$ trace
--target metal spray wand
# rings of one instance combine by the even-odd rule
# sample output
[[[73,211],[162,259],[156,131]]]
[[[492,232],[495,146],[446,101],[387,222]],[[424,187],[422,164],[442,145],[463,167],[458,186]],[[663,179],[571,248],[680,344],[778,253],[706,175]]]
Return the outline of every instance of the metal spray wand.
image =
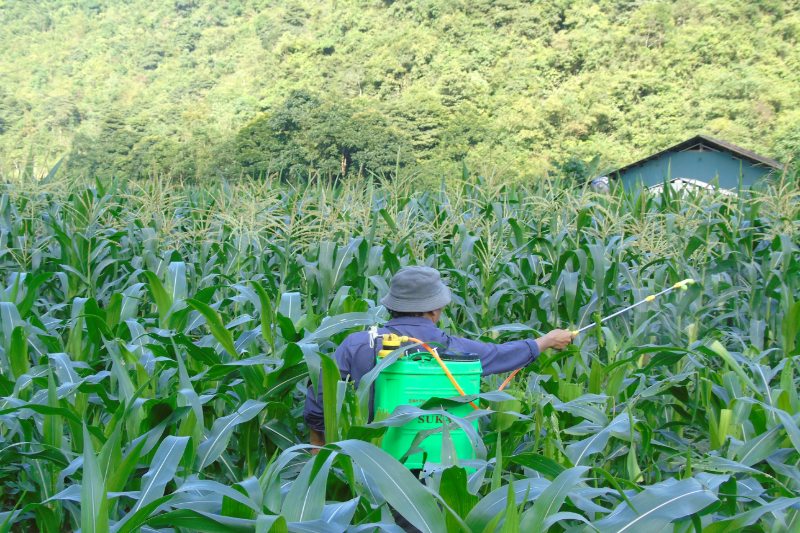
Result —
[[[688,286],[697,283],[694,279],[689,278],[676,283],[669,287],[657,293],[649,295],[640,301],[607,316],[598,321],[580,328],[571,332],[574,337],[583,332],[605,322],[630,310],[643,304],[651,302],[660,296],[668,293],[675,289],[688,290]],[[511,373],[505,381],[501,385],[498,390],[503,390],[511,381],[521,369],[517,369]]]

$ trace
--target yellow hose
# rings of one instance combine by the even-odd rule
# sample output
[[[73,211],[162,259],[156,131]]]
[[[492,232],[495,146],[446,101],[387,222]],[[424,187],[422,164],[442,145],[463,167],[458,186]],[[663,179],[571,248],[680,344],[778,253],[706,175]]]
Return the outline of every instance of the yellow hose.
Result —
[[[408,337],[409,341],[418,343],[427,351],[431,354],[438,363],[444,372],[461,396],[467,396],[467,395],[445,364],[441,359],[436,351],[431,348],[428,344],[418,339],[412,337]],[[470,404],[476,410],[480,408],[475,403],[471,401]]]

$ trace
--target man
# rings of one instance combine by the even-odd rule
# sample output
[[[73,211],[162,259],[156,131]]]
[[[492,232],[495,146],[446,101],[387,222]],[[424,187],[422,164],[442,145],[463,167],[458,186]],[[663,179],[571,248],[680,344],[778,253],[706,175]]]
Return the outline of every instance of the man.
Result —
[[[448,335],[436,326],[443,308],[452,300],[450,290],[441,280],[439,272],[433,268],[421,266],[404,267],[395,274],[391,281],[390,291],[381,301],[393,318],[378,333],[394,333],[446,346],[451,351],[478,354],[484,375],[508,372],[528,365],[543,351],[550,348],[561,350],[572,342],[571,331],[556,329],[537,339],[528,339],[497,344],[485,343]],[[370,346],[369,332],[363,331],[349,335],[337,349],[334,355],[343,379],[350,379],[357,387],[361,378],[374,367],[379,346]],[[309,384],[304,413],[304,418],[310,429],[310,442],[314,445],[324,445],[324,424],[321,386],[316,396]],[[374,411],[372,397],[370,403],[370,417]]]

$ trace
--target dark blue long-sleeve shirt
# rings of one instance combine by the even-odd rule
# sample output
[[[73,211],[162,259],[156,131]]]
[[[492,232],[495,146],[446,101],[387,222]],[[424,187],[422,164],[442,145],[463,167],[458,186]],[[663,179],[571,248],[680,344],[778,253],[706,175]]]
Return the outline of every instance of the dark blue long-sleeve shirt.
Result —
[[[395,333],[416,338],[426,342],[437,343],[447,347],[452,351],[477,354],[480,358],[483,375],[497,374],[514,370],[530,364],[539,354],[538,344],[532,339],[507,342],[500,344],[485,343],[463,338],[450,336],[437,327],[430,319],[422,317],[402,317],[388,321],[385,327],[378,330],[379,334]],[[376,348],[370,347],[369,332],[363,331],[350,334],[336,350],[334,356],[339,367],[342,380],[349,379],[357,387],[362,377],[376,365]],[[315,396],[313,386],[309,385],[307,393],[304,414],[305,421],[310,428],[320,432],[324,432],[323,403],[321,387]],[[370,398],[370,417],[373,412],[373,394]]]

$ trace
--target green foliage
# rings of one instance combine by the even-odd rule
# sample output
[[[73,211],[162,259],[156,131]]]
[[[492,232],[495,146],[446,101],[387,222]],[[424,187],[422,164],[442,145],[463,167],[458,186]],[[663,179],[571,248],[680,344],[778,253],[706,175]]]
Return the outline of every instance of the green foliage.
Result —
[[[116,176],[136,176],[139,169],[135,168],[134,161],[134,153],[135,147],[143,135],[143,125],[132,125],[123,115],[110,115],[103,121],[99,134],[96,138],[85,137],[76,139],[74,148],[70,158],[70,166],[74,171],[90,176],[97,176],[105,178]]]
[[[409,159],[409,150],[403,139],[392,131],[381,115],[370,109],[358,110],[348,103],[323,101],[306,92],[294,92],[277,109],[245,126],[237,135],[233,145],[238,163],[249,176],[258,177],[276,173],[294,178],[305,178],[315,174],[344,177],[353,174],[363,176],[368,174],[391,175],[405,167]]]
[[[0,190],[0,215],[5,247],[0,257],[0,520],[3,530],[60,531],[171,528],[183,531],[305,531],[389,528],[393,511],[423,531],[538,531],[739,530],[794,531],[799,521],[800,401],[800,327],[800,193],[796,174],[739,197],[704,193],[595,192],[561,186],[562,176],[526,187],[470,175],[465,166],[461,177],[444,181],[436,191],[422,191],[418,180],[364,180],[356,176],[288,185],[276,176],[201,186],[165,180],[76,180],[61,172],[43,181],[27,178]],[[686,291],[674,291],[581,335],[567,351],[544,354],[498,394],[502,375],[483,378],[475,461],[435,470],[421,481],[375,445],[393,418],[367,425],[368,378],[355,390],[340,377],[331,353],[344,336],[386,318],[377,304],[393,272],[405,264],[432,264],[442,271],[454,294],[441,322],[451,332],[491,342],[530,337],[552,328],[584,325],[687,277],[698,281]],[[310,377],[326,392],[327,446],[310,455],[301,409]],[[439,17],[434,9],[413,16]]]
[[[17,126],[27,110],[25,105],[12,96],[5,88],[0,87],[0,136]]]
[[[572,157],[585,162],[600,153],[603,167],[622,165],[702,131],[783,160],[798,157],[798,108],[800,13],[795,3],[694,0],[631,2],[577,0],[532,5],[521,0],[460,2],[429,0],[356,4],[345,2],[186,1],[153,3],[46,0],[31,10],[18,1],[0,5],[0,78],[0,148],[2,173],[21,173],[33,154],[33,175],[42,176],[58,158],[68,154],[74,172],[89,175],[157,174],[188,178],[277,172],[291,175],[392,174],[398,162],[436,178],[457,172],[463,158],[474,168],[515,178],[536,178]],[[320,105],[307,110],[301,131],[280,129],[284,119],[301,93],[314,95]]]
[[[555,165],[555,175],[562,179],[562,184],[570,186],[581,186],[586,185],[588,181],[598,176],[599,156],[597,156],[587,163],[587,162],[575,157],[571,157],[566,160]]]

